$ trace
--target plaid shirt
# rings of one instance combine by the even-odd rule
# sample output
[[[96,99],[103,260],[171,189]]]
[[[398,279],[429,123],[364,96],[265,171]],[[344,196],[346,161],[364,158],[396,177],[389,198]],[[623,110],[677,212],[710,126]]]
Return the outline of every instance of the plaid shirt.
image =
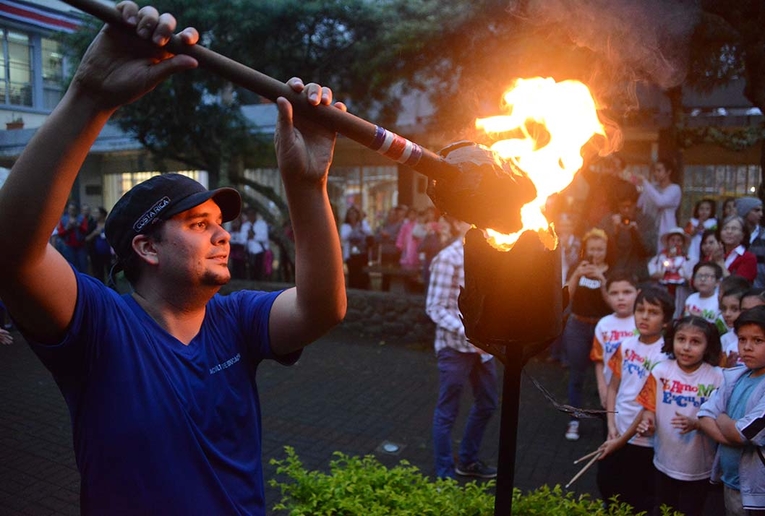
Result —
[[[464,286],[464,247],[462,238],[456,238],[436,255],[430,266],[430,280],[426,302],[426,314],[436,323],[436,330],[434,346],[436,352],[446,347],[452,348],[462,353],[484,353],[466,340],[464,326],[461,320],[458,305],[460,286]]]

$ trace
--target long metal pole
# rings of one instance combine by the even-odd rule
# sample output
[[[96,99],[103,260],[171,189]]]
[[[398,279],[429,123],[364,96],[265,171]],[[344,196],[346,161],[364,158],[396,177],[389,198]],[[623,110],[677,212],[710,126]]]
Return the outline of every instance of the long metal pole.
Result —
[[[519,412],[521,377],[523,366],[523,346],[507,346],[505,350],[505,360],[503,376],[503,385],[500,418],[500,429],[498,459],[498,472],[496,482],[495,507],[494,516],[510,516],[512,512],[512,503],[516,457],[517,431],[519,416]]]

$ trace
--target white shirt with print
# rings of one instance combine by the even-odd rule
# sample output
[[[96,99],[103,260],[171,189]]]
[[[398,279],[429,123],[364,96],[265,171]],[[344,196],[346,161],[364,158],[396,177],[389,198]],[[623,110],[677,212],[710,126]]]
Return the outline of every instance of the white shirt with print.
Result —
[[[687,297],[685,304],[684,315],[693,315],[701,317],[716,325],[716,321],[721,318],[721,314],[719,306],[718,296],[714,294],[706,298],[701,297],[699,293],[696,292]]]
[[[696,481],[710,478],[716,447],[716,443],[699,429],[683,434],[670,423],[677,413],[694,419],[700,407],[722,383],[724,377],[720,368],[704,363],[695,371],[689,373],[682,370],[674,359],[670,359],[656,365],[638,398],[642,406],[656,414],[656,429],[654,437],[654,464],[659,471],[674,479],[684,481]]]
[[[663,338],[659,338],[654,344],[645,344],[640,342],[638,335],[624,340],[609,362],[613,375],[620,378],[620,383],[615,402],[615,423],[619,433],[624,434],[632,424],[636,417],[642,409],[642,405],[638,403],[637,398],[648,378],[652,369],[659,363],[667,359],[667,355],[661,351],[664,342]],[[628,443],[644,447],[653,447],[653,437],[635,435]]]

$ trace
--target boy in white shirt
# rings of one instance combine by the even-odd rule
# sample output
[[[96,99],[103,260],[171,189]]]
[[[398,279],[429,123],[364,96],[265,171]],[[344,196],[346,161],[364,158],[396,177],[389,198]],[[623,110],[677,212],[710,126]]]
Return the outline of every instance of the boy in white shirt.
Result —
[[[618,271],[608,277],[606,285],[608,301],[614,313],[600,319],[596,326],[590,357],[594,364],[596,378],[601,405],[605,408],[606,404],[608,386],[613,372],[607,366],[609,361],[624,339],[637,334],[633,312],[637,291],[637,281],[634,276],[626,272]]]
[[[719,265],[713,262],[700,262],[694,266],[692,279],[694,288],[697,290],[688,297],[685,303],[684,316],[693,315],[701,317],[715,325],[721,318],[717,288],[723,275],[723,271]]]

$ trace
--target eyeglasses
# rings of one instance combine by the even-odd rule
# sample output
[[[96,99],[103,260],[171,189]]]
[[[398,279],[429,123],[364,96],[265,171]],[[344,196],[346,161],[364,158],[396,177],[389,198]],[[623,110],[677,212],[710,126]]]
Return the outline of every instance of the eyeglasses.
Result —
[[[696,274],[694,277],[697,279],[703,280],[714,279],[716,275],[712,274]]]

